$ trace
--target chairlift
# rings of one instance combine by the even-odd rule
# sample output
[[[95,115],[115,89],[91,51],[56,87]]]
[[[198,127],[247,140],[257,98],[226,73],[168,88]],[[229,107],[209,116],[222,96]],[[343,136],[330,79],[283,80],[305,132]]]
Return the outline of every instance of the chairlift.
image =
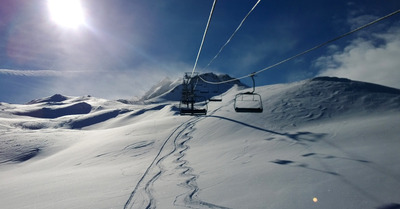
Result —
[[[179,107],[181,116],[182,115],[207,115],[208,105],[205,97],[201,97],[195,96],[196,97],[191,97],[183,100],[181,101]]]
[[[192,77],[187,73],[186,73],[183,80],[182,89],[182,95],[181,100],[179,106],[181,116],[182,115],[206,115],[207,113],[208,106],[206,98],[201,96],[197,96],[194,89],[195,85],[194,86],[192,81],[191,83]]]
[[[235,96],[234,103],[234,108],[236,112],[250,112],[259,113],[263,112],[263,108],[262,99],[261,95],[254,93],[255,91],[255,85],[254,74],[251,75],[251,76],[253,83],[253,91],[249,92],[240,93]]]

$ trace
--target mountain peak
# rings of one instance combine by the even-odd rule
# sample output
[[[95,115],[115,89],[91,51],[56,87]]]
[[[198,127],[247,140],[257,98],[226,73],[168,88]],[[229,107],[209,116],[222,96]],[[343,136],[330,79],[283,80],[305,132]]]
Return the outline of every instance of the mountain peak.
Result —
[[[246,86],[238,80],[222,84],[215,85],[204,82],[203,79],[207,81],[214,82],[221,82],[230,80],[234,79],[232,77],[226,74],[202,73],[204,74],[197,75],[192,78],[191,82],[196,82],[196,91],[198,95],[206,98],[210,98],[214,96],[219,95],[225,92],[235,85]],[[172,82],[168,77],[162,80],[157,84],[150,88],[150,90],[145,93],[141,100],[152,100],[156,99],[175,101],[179,101],[181,98],[182,78],[179,78]],[[202,79],[198,79],[200,75]]]
[[[142,97],[140,100],[148,100],[159,96],[166,93],[167,92],[174,88],[181,83],[180,81],[182,80],[178,79],[174,81],[173,81],[168,77],[166,77],[156,84],[151,87]]]
[[[64,101],[68,99],[69,98],[60,94],[54,94],[53,96],[47,97],[40,99],[36,99],[29,102],[26,104],[30,104],[45,103],[55,103]]]

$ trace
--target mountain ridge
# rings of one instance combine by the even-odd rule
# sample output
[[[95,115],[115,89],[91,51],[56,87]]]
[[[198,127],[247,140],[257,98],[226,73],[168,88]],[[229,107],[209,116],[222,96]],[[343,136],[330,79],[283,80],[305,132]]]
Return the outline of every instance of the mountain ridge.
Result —
[[[208,84],[201,79],[212,82],[221,82],[230,80],[234,79],[232,77],[226,74],[203,73],[205,74],[196,75],[191,79],[191,83],[196,86],[195,90],[196,96],[204,97],[208,99],[214,96],[219,95],[224,93],[228,90],[235,85],[246,87],[247,86],[239,81],[239,80],[223,84],[218,85],[214,85]],[[177,101],[181,100],[182,82],[183,82],[182,78],[179,78],[173,81],[172,81],[167,77],[162,80],[158,83],[153,86],[141,97],[140,101],[149,101],[153,102],[160,101]],[[200,75],[202,79],[199,78]]]
[[[400,111],[400,90],[393,88],[370,83],[349,80],[344,78],[326,77],[319,77],[294,83],[258,86],[255,92],[261,96],[264,112],[258,116],[262,118],[272,126],[296,126],[316,121],[324,120],[341,117],[347,115],[364,115],[390,111]],[[36,99],[24,105],[2,105],[3,114],[15,115],[41,119],[51,119],[54,121],[40,122],[30,121],[21,127],[36,129],[50,127],[83,128],[117,118],[121,115],[128,114],[135,116],[157,111],[167,107],[172,114],[179,114],[179,102],[181,98],[182,83],[165,79],[148,91],[154,97],[140,102],[110,101],[89,96],[77,97],[65,96],[58,94],[40,99]],[[218,94],[225,102],[210,103],[212,108],[219,107],[221,112],[233,110],[233,101],[237,93],[249,91],[243,85],[231,84],[217,90],[222,91],[215,91],[204,84],[200,84],[198,94],[210,97]],[[291,124],[285,124],[287,120],[291,120]]]

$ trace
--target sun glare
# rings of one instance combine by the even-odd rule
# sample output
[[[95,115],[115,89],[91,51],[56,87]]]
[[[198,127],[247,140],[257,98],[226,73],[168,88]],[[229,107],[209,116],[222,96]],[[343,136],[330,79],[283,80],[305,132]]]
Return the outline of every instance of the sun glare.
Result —
[[[48,0],[48,7],[51,19],[53,21],[57,24],[64,27],[71,28],[76,28],[84,24],[84,12],[80,0]]]

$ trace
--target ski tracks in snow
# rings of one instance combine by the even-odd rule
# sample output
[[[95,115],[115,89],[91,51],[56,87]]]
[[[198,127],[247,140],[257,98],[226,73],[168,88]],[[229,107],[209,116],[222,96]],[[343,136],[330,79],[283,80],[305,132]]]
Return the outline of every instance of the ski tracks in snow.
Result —
[[[191,134],[195,129],[194,127],[196,123],[206,118],[207,117],[192,117],[192,118],[178,126],[166,139],[160,148],[158,153],[136,185],[129,198],[125,204],[124,209],[132,209],[141,208],[152,209],[157,207],[157,199],[154,194],[155,190],[154,185],[160,178],[164,178],[168,179],[171,175],[175,175],[176,179],[180,180],[178,186],[186,190],[184,193],[176,194],[175,200],[170,203],[177,207],[196,208],[202,208],[225,209],[227,208],[200,200],[198,196],[200,189],[198,186],[196,181],[199,176],[194,173],[187,160],[184,160],[185,152],[191,148],[187,144],[192,138]],[[177,166],[172,171],[167,169],[165,164],[167,159],[172,161]]]

